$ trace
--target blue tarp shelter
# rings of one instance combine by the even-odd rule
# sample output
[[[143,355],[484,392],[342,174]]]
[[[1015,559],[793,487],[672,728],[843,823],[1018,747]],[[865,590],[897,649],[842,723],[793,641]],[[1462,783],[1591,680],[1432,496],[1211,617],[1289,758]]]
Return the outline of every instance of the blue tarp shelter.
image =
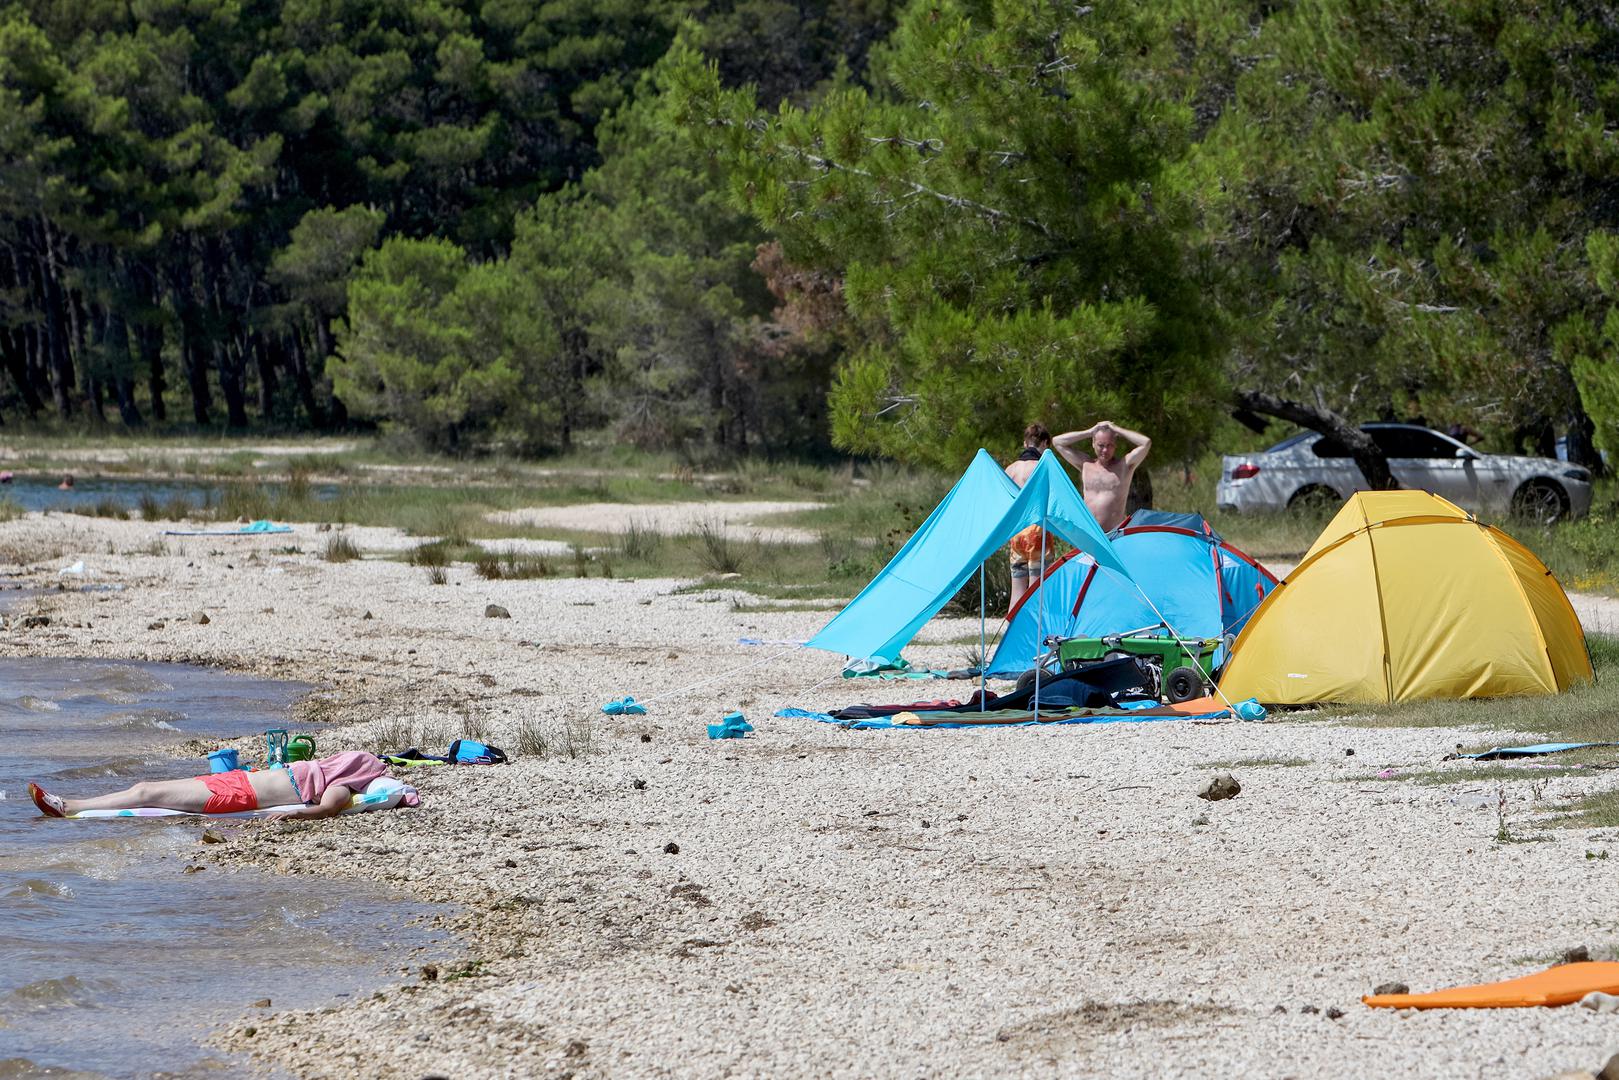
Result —
[[[1130,572],[1130,581],[1099,571],[1096,561],[1078,550],[1057,563],[1012,613],[1002,641],[987,669],[990,676],[1013,677],[1032,667],[1045,636],[1096,637],[1157,625],[1161,616],[1182,637],[1214,638],[1238,633],[1276,580],[1253,559],[1222,540],[1200,515],[1140,511],[1111,536],[1114,550]]]
[[[1040,525],[1091,558],[1100,567],[1128,578],[1131,574],[1051,451],[1044,453],[1021,491],[986,451],[980,450],[961,478],[900,551],[869,585],[806,644],[851,657],[894,663],[902,649],[998,548],[1027,526]]]

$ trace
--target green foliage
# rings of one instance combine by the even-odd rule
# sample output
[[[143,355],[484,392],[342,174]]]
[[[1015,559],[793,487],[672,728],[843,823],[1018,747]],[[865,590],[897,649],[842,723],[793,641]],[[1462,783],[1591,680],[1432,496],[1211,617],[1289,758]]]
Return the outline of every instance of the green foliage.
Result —
[[[335,391],[344,399],[353,415],[399,425],[432,447],[457,451],[477,435],[507,435],[520,445],[556,427],[556,398],[545,392],[548,372],[543,360],[556,354],[555,333],[525,301],[511,274],[500,265],[468,266],[463,250],[448,241],[393,239],[366,257],[350,288],[349,320],[338,334],[339,354],[331,364]]]
[[[1457,419],[1496,434],[1497,444],[1549,451],[1551,424],[1569,428],[1574,453],[1590,461],[1587,410],[1597,415],[1611,389],[1611,346],[1601,341],[1600,242],[1587,239],[1610,222],[1616,152],[1603,125],[1619,104],[1610,58],[1619,36],[1605,12],[1577,1],[1543,5],[1407,4],[1377,0],[1308,0],[1299,4],[1207,15],[1208,44],[1233,62],[1212,98],[1213,122],[1196,157],[1210,197],[1207,227],[1226,270],[1220,293],[1237,335],[1230,362],[1238,382],[1291,391],[1363,418],[1422,417],[1441,426]]]
[[[1149,432],[1172,454],[1193,446],[1210,430],[1209,398],[1219,393],[1218,324],[1200,286],[1199,252],[1187,241],[1196,208],[1186,169],[1193,114],[1158,74],[1171,59],[1162,16],[1130,7],[943,3],[910,8],[883,53],[881,93],[838,87],[815,106],[764,116],[750,92],[724,92],[714,70],[687,63],[679,73],[683,113],[695,133],[731,168],[735,195],[783,242],[790,256],[842,274],[848,306],[865,344],[842,366],[832,397],[835,441],[846,449],[956,467],[976,446],[1013,444],[1027,420],[1082,427],[1104,414]]]

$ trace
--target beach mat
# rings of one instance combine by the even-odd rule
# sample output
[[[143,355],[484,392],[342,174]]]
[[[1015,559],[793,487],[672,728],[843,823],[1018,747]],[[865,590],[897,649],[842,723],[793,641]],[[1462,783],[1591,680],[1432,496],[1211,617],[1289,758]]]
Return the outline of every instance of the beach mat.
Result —
[[[1466,760],[1488,761],[1514,757],[1525,757],[1546,755],[1586,748],[1619,745],[1612,742],[1581,742],[1579,743],[1546,743],[1512,747],[1500,747],[1472,754],[1453,755],[1454,758]]]
[[[235,529],[227,530],[166,530],[163,535],[187,537],[227,537],[284,534],[293,532],[292,526],[276,524],[266,520],[259,520]]]
[[[1154,705],[1137,708],[1082,708],[1062,710],[1043,710],[1038,714],[1025,710],[989,710],[981,713],[953,711],[915,711],[857,720],[841,720],[828,714],[798,709],[784,709],[775,713],[777,717],[808,719],[839,725],[849,730],[920,729],[950,729],[1005,726],[1046,726],[1188,720],[1209,720],[1234,718],[1231,710],[1212,696],[1171,705]]]
[[[1372,1008],[1503,1008],[1568,1005],[1595,991],[1619,994],[1619,962],[1581,962],[1556,966],[1536,974],[1498,982],[1460,987],[1419,994],[1383,994],[1363,997],[1363,1003]]]

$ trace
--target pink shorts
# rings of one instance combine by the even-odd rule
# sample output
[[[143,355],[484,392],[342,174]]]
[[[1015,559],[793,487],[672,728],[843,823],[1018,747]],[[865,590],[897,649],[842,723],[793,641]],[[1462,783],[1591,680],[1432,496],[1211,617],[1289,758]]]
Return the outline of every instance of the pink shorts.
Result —
[[[217,814],[250,811],[258,809],[258,800],[247,773],[239,769],[227,772],[206,774],[198,777],[207,786],[210,796],[203,809],[203,814]]]

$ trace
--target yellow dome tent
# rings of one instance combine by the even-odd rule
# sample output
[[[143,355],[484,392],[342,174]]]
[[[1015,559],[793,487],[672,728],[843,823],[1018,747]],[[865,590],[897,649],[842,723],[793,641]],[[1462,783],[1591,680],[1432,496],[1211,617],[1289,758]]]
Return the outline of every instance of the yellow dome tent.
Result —
[[[1219,687],[1231,701],[1254,697],[1267,704],[1392,702],[1426,698],[1462,698],[1557,692],[1594,677],[1582,629],[1563,589],[1538,558],[1506,534],[1475,519],[1448,501],[1420,491],[1357,492],[1321,533],[1300,564],[1263,601],[1236,642]]]

